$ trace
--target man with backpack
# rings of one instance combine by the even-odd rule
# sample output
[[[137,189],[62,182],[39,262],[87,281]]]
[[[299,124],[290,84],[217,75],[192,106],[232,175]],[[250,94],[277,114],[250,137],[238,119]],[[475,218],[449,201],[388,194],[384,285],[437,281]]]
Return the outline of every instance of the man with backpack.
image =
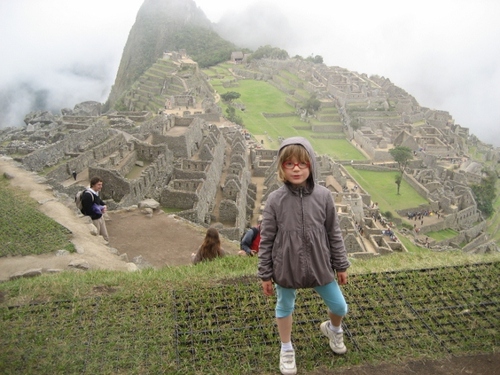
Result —
[[[81,197],[82,213],[87,216],[91,217],[93,223],[97,229],[98,234],[103,236],[104,240],[109,242],[109,238],[103,214],[106,212],[107,208],[105,204],[99,196],[99,192],[101,191],[103,184],[102,178],[95,176],[90,181],[90,188],[89,188],[82,192]]]
[[[240,255],[245,255],[252,256],[258,253],[260,241],[260,219],[258,225],[249,229],[242,238],[240,244],[240,248],[241,250],[237,253]]]

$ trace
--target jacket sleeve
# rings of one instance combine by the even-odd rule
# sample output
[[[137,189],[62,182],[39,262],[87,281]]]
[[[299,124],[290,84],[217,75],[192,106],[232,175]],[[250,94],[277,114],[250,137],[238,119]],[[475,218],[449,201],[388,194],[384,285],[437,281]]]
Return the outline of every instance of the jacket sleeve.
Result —
[[[244,250],[247,253],[251,253],[250,245],[251,246],[252,245],[253,237],[254,232],[253,229],[249,229],[245,234],[241,241],[240,245],[240,249]]]
[[[330,257],[332,268],[337,271],[345,271],[350,265],[344,243],[339,223],[339,220],[334,202],[331,195],[327,199],[326,208],[327,210],[326,221],[325,225],[328,236],[330,248]]]
[[[259,247],[258,256],[259,260],[258,265],[258,277],[263,281],[268,281],[273,279],[273,266],[272,251],[277,231],[277,224],[275,211],[272,207],[271,199],[269,198],[263,213],[263,219],[261,225],[261,231],[260,233],[261,237]]]

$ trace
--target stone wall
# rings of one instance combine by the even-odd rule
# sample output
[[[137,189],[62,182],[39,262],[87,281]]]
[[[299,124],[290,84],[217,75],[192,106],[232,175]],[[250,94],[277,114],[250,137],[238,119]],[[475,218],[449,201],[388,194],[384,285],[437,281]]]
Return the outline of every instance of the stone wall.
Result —
[[[426,188],[416,180],[413,176],[408,174],[409,173],[404,173],[403,175],[403,179],[415,189],[422,197],[427,198],[429,197],[429,192],[427,188]]]
[[[188,159],[183,159],[180,168],[174,168],[174,179],[205,179],[209,164],[209,162],[205,161],[194,160]]]
[[[111,209],[130,206],[146,198],[160,199],[157,192],[162,185],[164,180],[168,181],[171,177],[173,170],[173,153],[166,148],[164,153],[159,155],[146,167],[141,172],[140,176],[132,180],[128,179],[117,170],[89,167],[89,176],[99,176],[104,180],[102,192],[103,199],[113,200],[111,202],[107,201]]]
[[[47,167],[54,166],[58,164],[65,159],[67,153],[81,152],[89,149],[97,145],[106,141],[110,135],[110,130],[99,125],[99,120],[96,125],[90,126],[85,130],[69,134],[61,140],[44,148],[36,150],[22,158],[23,165],[29,170],[39,172]]]
[[[136,164],[138,160],[137,153],[134,149],[133,151],[129,152],[123,160],[117,165],[113,165],[110,169],[114,169],[118,171],[120,175],[126,177],[132,170]]]
[[[198,153],[196,156],[200,159],[207,162],[207,167],[205,173],[205,180],[199,180],[194,188],[190,185],[188,181],[193,182],[197,180],[172,180],[161,193],[161,198],[160,202],[163,207],[170,207],[184,209],[194,209],[196,213],[196,217],[193,221],[200,223],[209,223],[215,197],[220,185],[220,181],[224,160],[226,143],[222,134],[216,126],[208,128],[209,133],[204,137]],[[186,162],[184,166],[193,166],[193,164]],[[190,128],[194,125],[195,129],[198,126],[194,123]],[[188,216],[193,217],[193,212]]]
[[[135,122],[143,122],[151,118],[152,114],[150,112],[146,111],[140,111],[136,112],[130,111],[121,111],[113,113],[107,115],[107,118],[111,120],[124,119],[129,119]]]
[[[174,180],[169,184],[168,189],[162,193],[160,204],[164,207],[175,208],[186,210],[193,209],[196,204],[197,204],[199,195],[203,184],[203,180]],[[199,215],[197,215],[195,222],[199,222]]]
[[[341,133],[343,130],[343,126],[340,124],[314,124],[316,125],[311,125],[312,131],[315,132],[322,133],[320,132],[327,133]]]
[[[183,127],[185,131],[176,133],[174,129],[164,135],[158,135],[157,138],[158,138],[157,142],[166,143],[168,147],[174,154],[175,158],[191,158],[193,154],[197,151],[197,147],[200,145],[203,138],[202,127],[202,120],[195,118],[182,118],[176,117],[174,123],[174,127]]]
[[[212,122],[218,122],[220,121],[220,117],[219,113],[195,113],[193,114],[185,117],[190,118],[199,118],[205,120],[203,121]]]

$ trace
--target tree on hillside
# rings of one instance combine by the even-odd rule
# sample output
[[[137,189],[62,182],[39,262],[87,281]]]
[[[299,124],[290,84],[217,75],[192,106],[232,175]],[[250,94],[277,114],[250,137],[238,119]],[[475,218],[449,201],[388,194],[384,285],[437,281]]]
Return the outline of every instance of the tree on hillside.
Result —
[[[243,121],[241,117],[236,114],[236,111],[234,107],[230,105],[229,105],[226,110],[227,118],[228,120],[233,122],[239,125],[243,125]]]
[[[403,146],[398,146],[388,151],[394,159],[398,164],[399,170],[399,175],[396,176],[395,181],[397,188],[397,194],[400,195],[400,186],[403,179],[403,175],[408,164],[409,160],[413,159],[413,154],[410,148]]]
[[[317,99],[315,94],[312,94],[310,98],[305,102],[303,104],[301,108],[302,109],[306,111],[306,115],[310,115],[319,110],[320,106],[321,106],[321,102]]]
[[[230,103],[234,100],[239,98],[241,96],[240,93],[232,91],[228,91],[228,92],[221,94],[220,96],[223,101]]]
[[[265,45],[267,46],[262,46],[258,48],[255,52],[251,54],[251,59],[259,59],[266,58],[273,59],[284,60],[289,58],[288,52],[285,50],[275,47],[269,46],[271,45]]]
[[[402,180],[402,175],[403,174],[399,173],[395,175],[395,182],[397,186],[397,195],[400,195],[400,187]]]
[[[487,176],[482,179],[480,185],[471,185],[472,192],[476,201],[478,209],[486,216],[484,217],[490,217],[494,212],[493,202],[496,198],[496,190],[495,186],[498,178],[495,172],[484,170],[483,169],[483,173]]]
[[[316,64],[322,64],[323,62],[323,57],[319,55],[315,55],[317,56],[310,56],[306,58],[306,61],[308,61],[312,62]]]

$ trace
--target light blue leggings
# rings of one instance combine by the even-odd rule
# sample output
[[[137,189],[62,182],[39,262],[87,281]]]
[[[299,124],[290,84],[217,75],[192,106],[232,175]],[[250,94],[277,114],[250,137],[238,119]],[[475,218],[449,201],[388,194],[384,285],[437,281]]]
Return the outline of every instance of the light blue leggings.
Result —
[[[332,281],[332,282],[323,286],[318,286],[313,288],[322,298],[328,307],[330,312],[338,316],[346,316],[348,309],[348,307],[344,297],[338,285],[337,281]],[[292,314],[295,307],[296,289],[286,288],[282,287],[275,283],[276,289],[277,301],[275,310],[276,318],[283,318]]]

